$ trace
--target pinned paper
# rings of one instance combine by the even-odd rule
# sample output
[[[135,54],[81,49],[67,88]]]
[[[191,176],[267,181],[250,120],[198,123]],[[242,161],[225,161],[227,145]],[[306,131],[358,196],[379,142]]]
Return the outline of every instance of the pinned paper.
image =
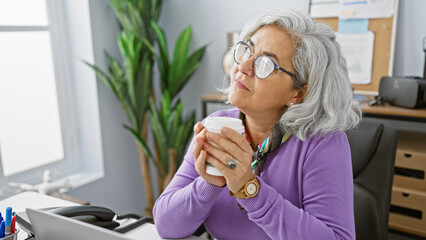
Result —
[[[395,8],[395,0],[367,0],[369,1],[361,0],[339,0],[340,4],[339,14],[339,18],[348,19],[384,18],[390,17],[394,14]]]
[[[309,12],[312,17],[317,18],[337,17],[345,19],[355,19],[378,18],[387,18],[393,16],[395,9],[395,4],[397,0],[310,0],[309,8]]]
[[[351,0],[341,0],[344,5],[355,5],[364,4],[368,4],[368,2],[367,1]]]
[[[351,16],[355,15],[355,11],[353,10],[345,10],[344,12],[343,10],[341,14],[345,16]]]
[[[347,34],[368,33],[369,21],[368,19],[339,19],[338,26],[338,32],[341,33]]]
[[[315,18],[332,17],[337,17],[341,8],[340,4],[340,0],[311,0],[310,3],[310,16]]]
[[[372,65],[374,45],[374,33],[370,31],[362,34],[344,34],[336,33],[337,38],[336,39],[340,46],[344,57],[345,57],[350,81],[353,84],[367,84],[371,83]]]

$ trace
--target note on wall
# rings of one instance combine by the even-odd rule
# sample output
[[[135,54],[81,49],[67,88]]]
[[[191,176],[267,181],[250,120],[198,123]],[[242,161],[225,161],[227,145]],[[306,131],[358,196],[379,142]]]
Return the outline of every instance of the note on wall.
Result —
[[[369,19],[339,19],[338,26],[338,31],[339,33],[348,34],[368,33],[369,23]]]
[[[318,18],[337,17],[339,14],[341,6],[340,5],[340,0],[311,0],[310,7],[310,16],[316,18]]]
[[[394,12],[395,2],[397,0],[311,0],[310,5],[310,16],[315,18],[319,18],[338,17],[342,19],[352,19],[383,18],[387,18],[393,16]]]
[[[370,31],[363,34],[344,34],[336,33],[336,39],[340,46],[343,54],[346,60],[350,81],[353,84],[367,84],[371,83],[372,63],[373,59],[374,41],[374,33]]]
[[[368,1],[362,0],[340,0],[340,7],[339,18],[346,19],[380,18],[388,18],[393,16],[395,4],[395,0],[366,0]]]

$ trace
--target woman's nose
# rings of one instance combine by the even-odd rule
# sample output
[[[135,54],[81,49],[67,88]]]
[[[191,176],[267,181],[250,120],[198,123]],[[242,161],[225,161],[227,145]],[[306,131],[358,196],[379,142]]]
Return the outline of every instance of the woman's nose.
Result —
[[[249,77],[253,77],[254,75],[253,62],[255,58],[256,57],[252,56],[250,58],[245,61],[241,62],[238,66],[238,70],[242,73],[247,74]]]

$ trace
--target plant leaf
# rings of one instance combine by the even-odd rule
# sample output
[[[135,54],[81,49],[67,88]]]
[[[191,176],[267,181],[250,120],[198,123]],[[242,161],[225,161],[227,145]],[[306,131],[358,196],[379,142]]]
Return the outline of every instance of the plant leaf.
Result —
[[[161,122],[164,127],[168,126],[167,125],[167,120],[169,117],[171,113],[171,100],[169,92],[166,89],[163,93],[161,100]]]
[[[161,123],[157,109],[154,102],[150,99],[150,112],[149,110],[150,121],[153,133],[156,146],[159,148],[158,154],[164,171],[167,172],[168,168],[168,155],[166,150],[164,149],[168,149],[167,138],[167,136]]]
[[[183,122],[184,129],[182,135],[183,136],[179,143],[179,147],[178,155],[178,165],[180,165],[182,161],[185,154],[185,151],[181,151],[181,148],[185,147],[193,134],[193,127],[195,123],[195,111],[192,111],[189,118]]]
[[[158,64],[160,71],[162,75],[161,80],[161,85],[162,89],[167,89],[167,81],[169,73],[168,71],[169,69],[169,61],[166,40],[163,30],[157,25],[155,21],[151,21],[151,24],[152,28],[156,34],[158,41],[159,48],[160,52],[160,59],[157,59],[157,64]]]
[[[176,86],[175,87],[176,82],[174,80],[175,78],[180,76],[183,68],[186,65],[188,58],[189,47],[191,39],[192,33],[191,26],[186,27],[179,36],[175,44],[175,46],[172,63],[171,65],[169,74],[168,79],[168,84],[167,86],[170,92],[175,92]]]
[[[147,114],[149,103],[149,99],[151,94],[152,74],[152,63],[149,58],[151,54],[144,54],[139,69],[137,76],[136,83],[136,96],[138,119],[139,130],[144,126],[145,119],[145,115]]]
[[[110,79],[101,69],[96,66],[89,63],[85,61],[86,66],[87,65],[95,71],[96,75],[106,86],[112,90],[114,94],[118,97],[117,90],[112,83]]]
[[[146,143],[139,134],[138,132],[137,132],[129,126],[125,125],[123,125],[124,128],[129,131],[132,135],[137,141],[140,145],[143,151],[150,161],[151,160],[155,165],[155,161],[153,156],[150,150],[149,149],[148,145]]]

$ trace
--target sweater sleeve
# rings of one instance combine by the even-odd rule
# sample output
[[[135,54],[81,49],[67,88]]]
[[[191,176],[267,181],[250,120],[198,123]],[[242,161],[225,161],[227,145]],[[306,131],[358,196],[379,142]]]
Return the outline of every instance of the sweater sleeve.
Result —
[[[156,227],[159,234],[162,238],[180,238],[192,235],[203,222],[205,218],[209,215],[216,199],[223,190],[223,188],[212,185],[208,183],[202,178],[197,173],[194,166],[194,159],[192,152],[194,141],[192,140],[189,148],[180,167],[170,183],[165,190],[157,200],[154,206],[153,213]]]
[[[322,239],[326,240],[339,239],[355,239],[355,232],[353,206],[353,189],[352,166],[349,144],[345,133],[337,132],[328,135],[317,142],[309,148],[302,169],[302,208],[296,207],[283,196],[259,178],[260,188],[258,195],[252,198],[239,200],[240,204],[247,210],[249,218],[264,230],[271,239]]]

